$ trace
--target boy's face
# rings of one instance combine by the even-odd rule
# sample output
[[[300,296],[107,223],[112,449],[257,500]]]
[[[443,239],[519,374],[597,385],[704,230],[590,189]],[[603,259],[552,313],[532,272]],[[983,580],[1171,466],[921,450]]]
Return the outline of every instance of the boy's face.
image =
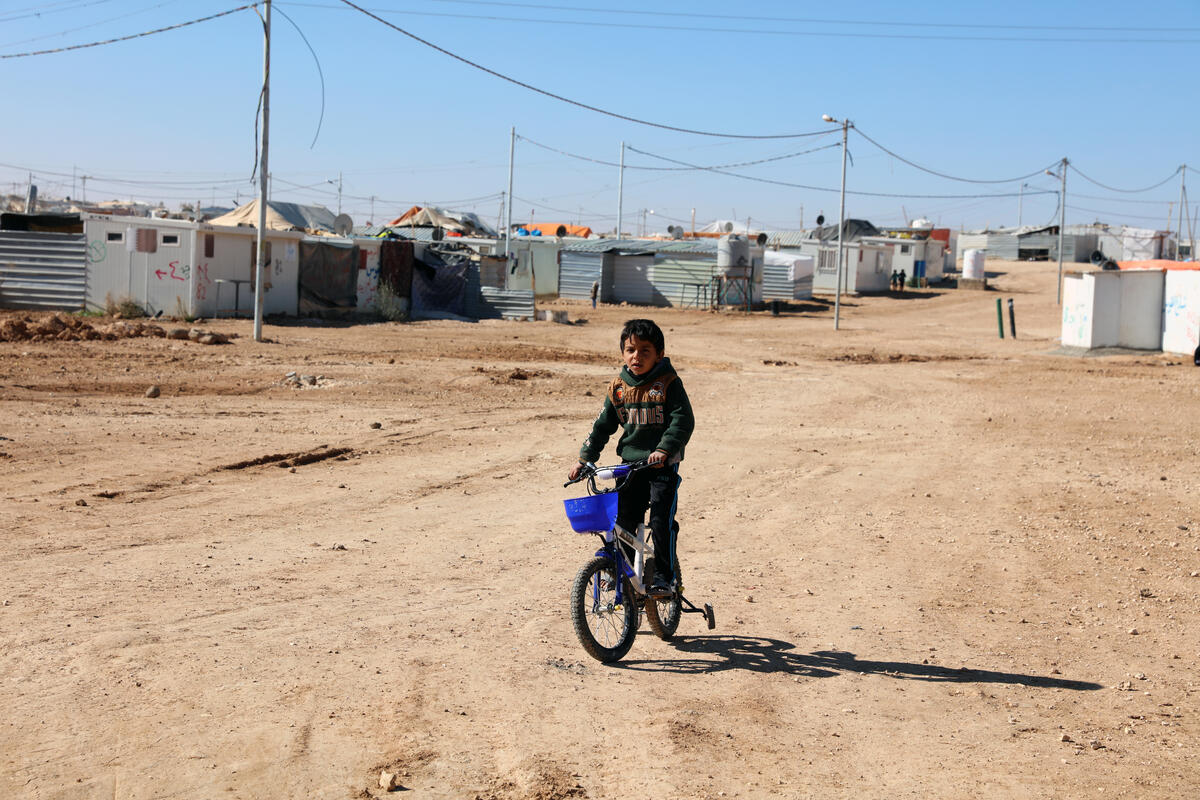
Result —
[[[651,371],[661,359],[663,355],[654,344],[631,334],[625,341],[622,350],[622,354],[625,365],[635,376],[642,376]]]

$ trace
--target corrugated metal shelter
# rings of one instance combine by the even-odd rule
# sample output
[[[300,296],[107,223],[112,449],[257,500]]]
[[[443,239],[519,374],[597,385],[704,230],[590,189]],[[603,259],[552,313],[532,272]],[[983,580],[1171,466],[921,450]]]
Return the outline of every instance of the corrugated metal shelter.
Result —
[[[37,215],[3,214],[0,234],[0,307],[34,309],[81,309],[85,307],[87,282],[87,243],[79,216],[64,217],[55,215],[53,224],[39,225],[36,220],[47,218]]]
[[[958,237],[958,253],[971,249],[985,250],[988,257],[1007,260],[1058,260],[1058,225],[1046,226],[1026,226],[1019,228],[1000,229],[960,233]],[[1087,263],[1097,244],[1096,234],[1073,233],[1066,229],[1063,236],[1063,261],[1074,263]]]

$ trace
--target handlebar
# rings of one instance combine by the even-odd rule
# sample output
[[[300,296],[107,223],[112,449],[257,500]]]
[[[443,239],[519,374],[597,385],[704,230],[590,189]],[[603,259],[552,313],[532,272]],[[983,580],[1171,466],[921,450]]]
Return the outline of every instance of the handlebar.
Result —
[[[591,463],[585,463],[579,477],[564,483],[564,488],[582,481],[588,481],[589,491],[594,494],[600,493],[595,484],[596,479],[605,480],[615,480],[619,481],[612,491],[619,490],[632,474],[649,466],[648,461],[643,460],[635,462],[625,463],[611,466],[599,467]]]

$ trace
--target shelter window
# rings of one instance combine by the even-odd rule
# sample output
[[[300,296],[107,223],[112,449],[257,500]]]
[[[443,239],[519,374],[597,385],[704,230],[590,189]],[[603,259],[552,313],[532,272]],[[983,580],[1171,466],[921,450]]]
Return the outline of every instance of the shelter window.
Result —
[[[106,242],[111,243],[123,243],[125,239],[124,232],[118,231],[110,231],[106,233]]]
[[[161,242],[163,246],[169,246],[176,247],[180,246],[180,239],[179,234],[171,234],[163,233],[161,237]]]
[[[912,247],[908,244],[902,244],[900,248],[901,254],[909,254]]]
[[[215,236],[212,234],[205,234],[204,241],[204,258],[213,258],[215,250]]]

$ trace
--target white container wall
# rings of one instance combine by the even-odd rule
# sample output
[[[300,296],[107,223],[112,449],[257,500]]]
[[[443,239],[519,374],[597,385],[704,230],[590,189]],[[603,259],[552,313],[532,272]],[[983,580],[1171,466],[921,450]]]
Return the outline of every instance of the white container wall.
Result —
[[[378,292],[380,272],[380,259],[381,239],[354,239],[356,245],[360,248],[360,261],[357,276],[357,310],[361,312],[373,312],[378,310]]]
[[[1165,276],[1163,318],[1162,348],[1165,352],[1185,354],[1192,354],[1200,344],[1200,272],[1192,270],[1168,270]]]
[[[195,276],[195,225],[189,222],[135,217],[113,217],[96,215],[84,217],[84,226],[87,243],[87,307],[104,309],[110,301],[132,300],[152,314],[159,311],[169,316],[184,316],[196,313],[191,299]]]
[[[1068,276],[1064,279],[1063,302],[1062,345],[1091,349],[1110,347],[1156,350],[1162,345],[1163,297],[1163,275],[1162,271],[1102,271]]]

